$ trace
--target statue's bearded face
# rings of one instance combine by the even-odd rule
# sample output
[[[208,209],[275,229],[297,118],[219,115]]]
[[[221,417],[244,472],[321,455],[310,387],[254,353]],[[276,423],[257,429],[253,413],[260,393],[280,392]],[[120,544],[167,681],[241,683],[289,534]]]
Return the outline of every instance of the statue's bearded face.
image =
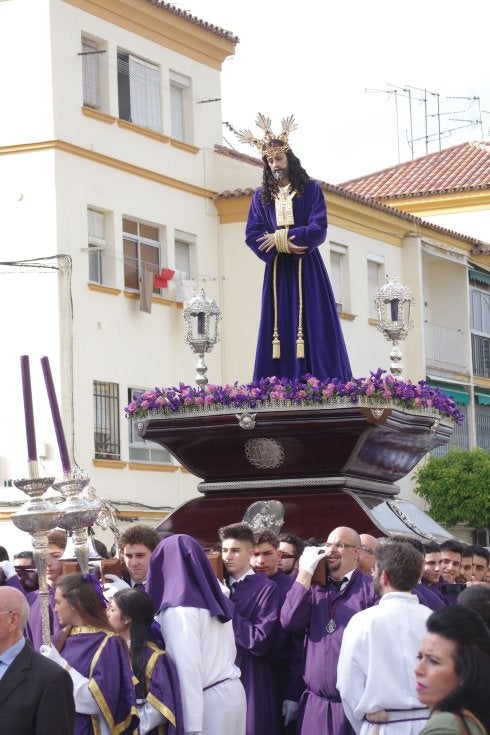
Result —
[[[271,170],[273,176],[278,183],[286,182],[287,184],[289,171],[287,155],[285,152],[275,153],[271,152],[267,157],[267,162]]]

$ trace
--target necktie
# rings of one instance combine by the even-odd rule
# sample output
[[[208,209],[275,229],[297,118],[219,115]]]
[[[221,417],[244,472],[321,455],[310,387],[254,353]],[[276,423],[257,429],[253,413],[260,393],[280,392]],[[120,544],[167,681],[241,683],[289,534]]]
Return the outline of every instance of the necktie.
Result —
[[[144,583],[140,582],[135,582],[133,586],[133,589],[138,589],[144,591]]]
[[[234,581],[229,584],[230,589],[230,597],[232,597],[235,595],[237,586],[239,585],[238,581]]]
[[[343,577],[339,580],[334,580],[330,578],[329,577],[329,581],[337,591],[339,591],[344,583],[348,581],[348,577]]]

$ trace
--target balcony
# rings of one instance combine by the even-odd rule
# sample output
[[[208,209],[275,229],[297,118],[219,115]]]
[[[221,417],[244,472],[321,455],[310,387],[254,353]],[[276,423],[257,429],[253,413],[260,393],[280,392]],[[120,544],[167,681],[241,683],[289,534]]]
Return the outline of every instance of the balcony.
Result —
[[[483,377],[490,378],[490,337],[481,336],[476,334],[471,334],[473,370],[473,375]]]
[[[444,326],[439,325],[426,321],[425,326],[426,356],[426,367],[435,369],[459,373],[469,373],[469,361],[465,352],[465,335],[464,331]]]

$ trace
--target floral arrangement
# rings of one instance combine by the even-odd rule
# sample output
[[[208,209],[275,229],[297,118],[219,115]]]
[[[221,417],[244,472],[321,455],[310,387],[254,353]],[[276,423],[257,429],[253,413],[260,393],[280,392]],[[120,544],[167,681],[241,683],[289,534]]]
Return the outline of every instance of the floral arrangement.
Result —
[[[162,388],[142,392],[125,408],[126,418],[147,418],[153,414],[173,414],[211,409],[256,409],[279,402],[283,405],[298,406],[325,406],[342,403],[346,405],[380,405],[384,403],[412,409],[431,409],[462,424],[464,416],[459,412],[453,399],[437,388],[431,388],[423,379],[417,383],[400,380],[380,368],[375,372],[370,372],[370,377],[356,378],[344,382],[337,378],[322,380],[310,375],[295,379],[268,377],[257,382],[239,386],[238,384],[219,386],[210,384],[200,387],[189,386],[182,383],[178,387]]]

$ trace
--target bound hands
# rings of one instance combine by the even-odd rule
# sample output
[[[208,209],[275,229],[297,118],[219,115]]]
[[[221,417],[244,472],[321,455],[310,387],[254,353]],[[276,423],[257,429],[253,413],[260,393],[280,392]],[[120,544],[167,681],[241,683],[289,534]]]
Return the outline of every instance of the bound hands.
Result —
[[[258,249],[262,252],[269,252],[276,249],[275,233],[268,233],[256,239],[260,244]],[[304,254],[307,250],[307,246],[299,246],[292,243],[296,236],[292,235],[288,240],[289,251],[290,253],[299,255]]]

